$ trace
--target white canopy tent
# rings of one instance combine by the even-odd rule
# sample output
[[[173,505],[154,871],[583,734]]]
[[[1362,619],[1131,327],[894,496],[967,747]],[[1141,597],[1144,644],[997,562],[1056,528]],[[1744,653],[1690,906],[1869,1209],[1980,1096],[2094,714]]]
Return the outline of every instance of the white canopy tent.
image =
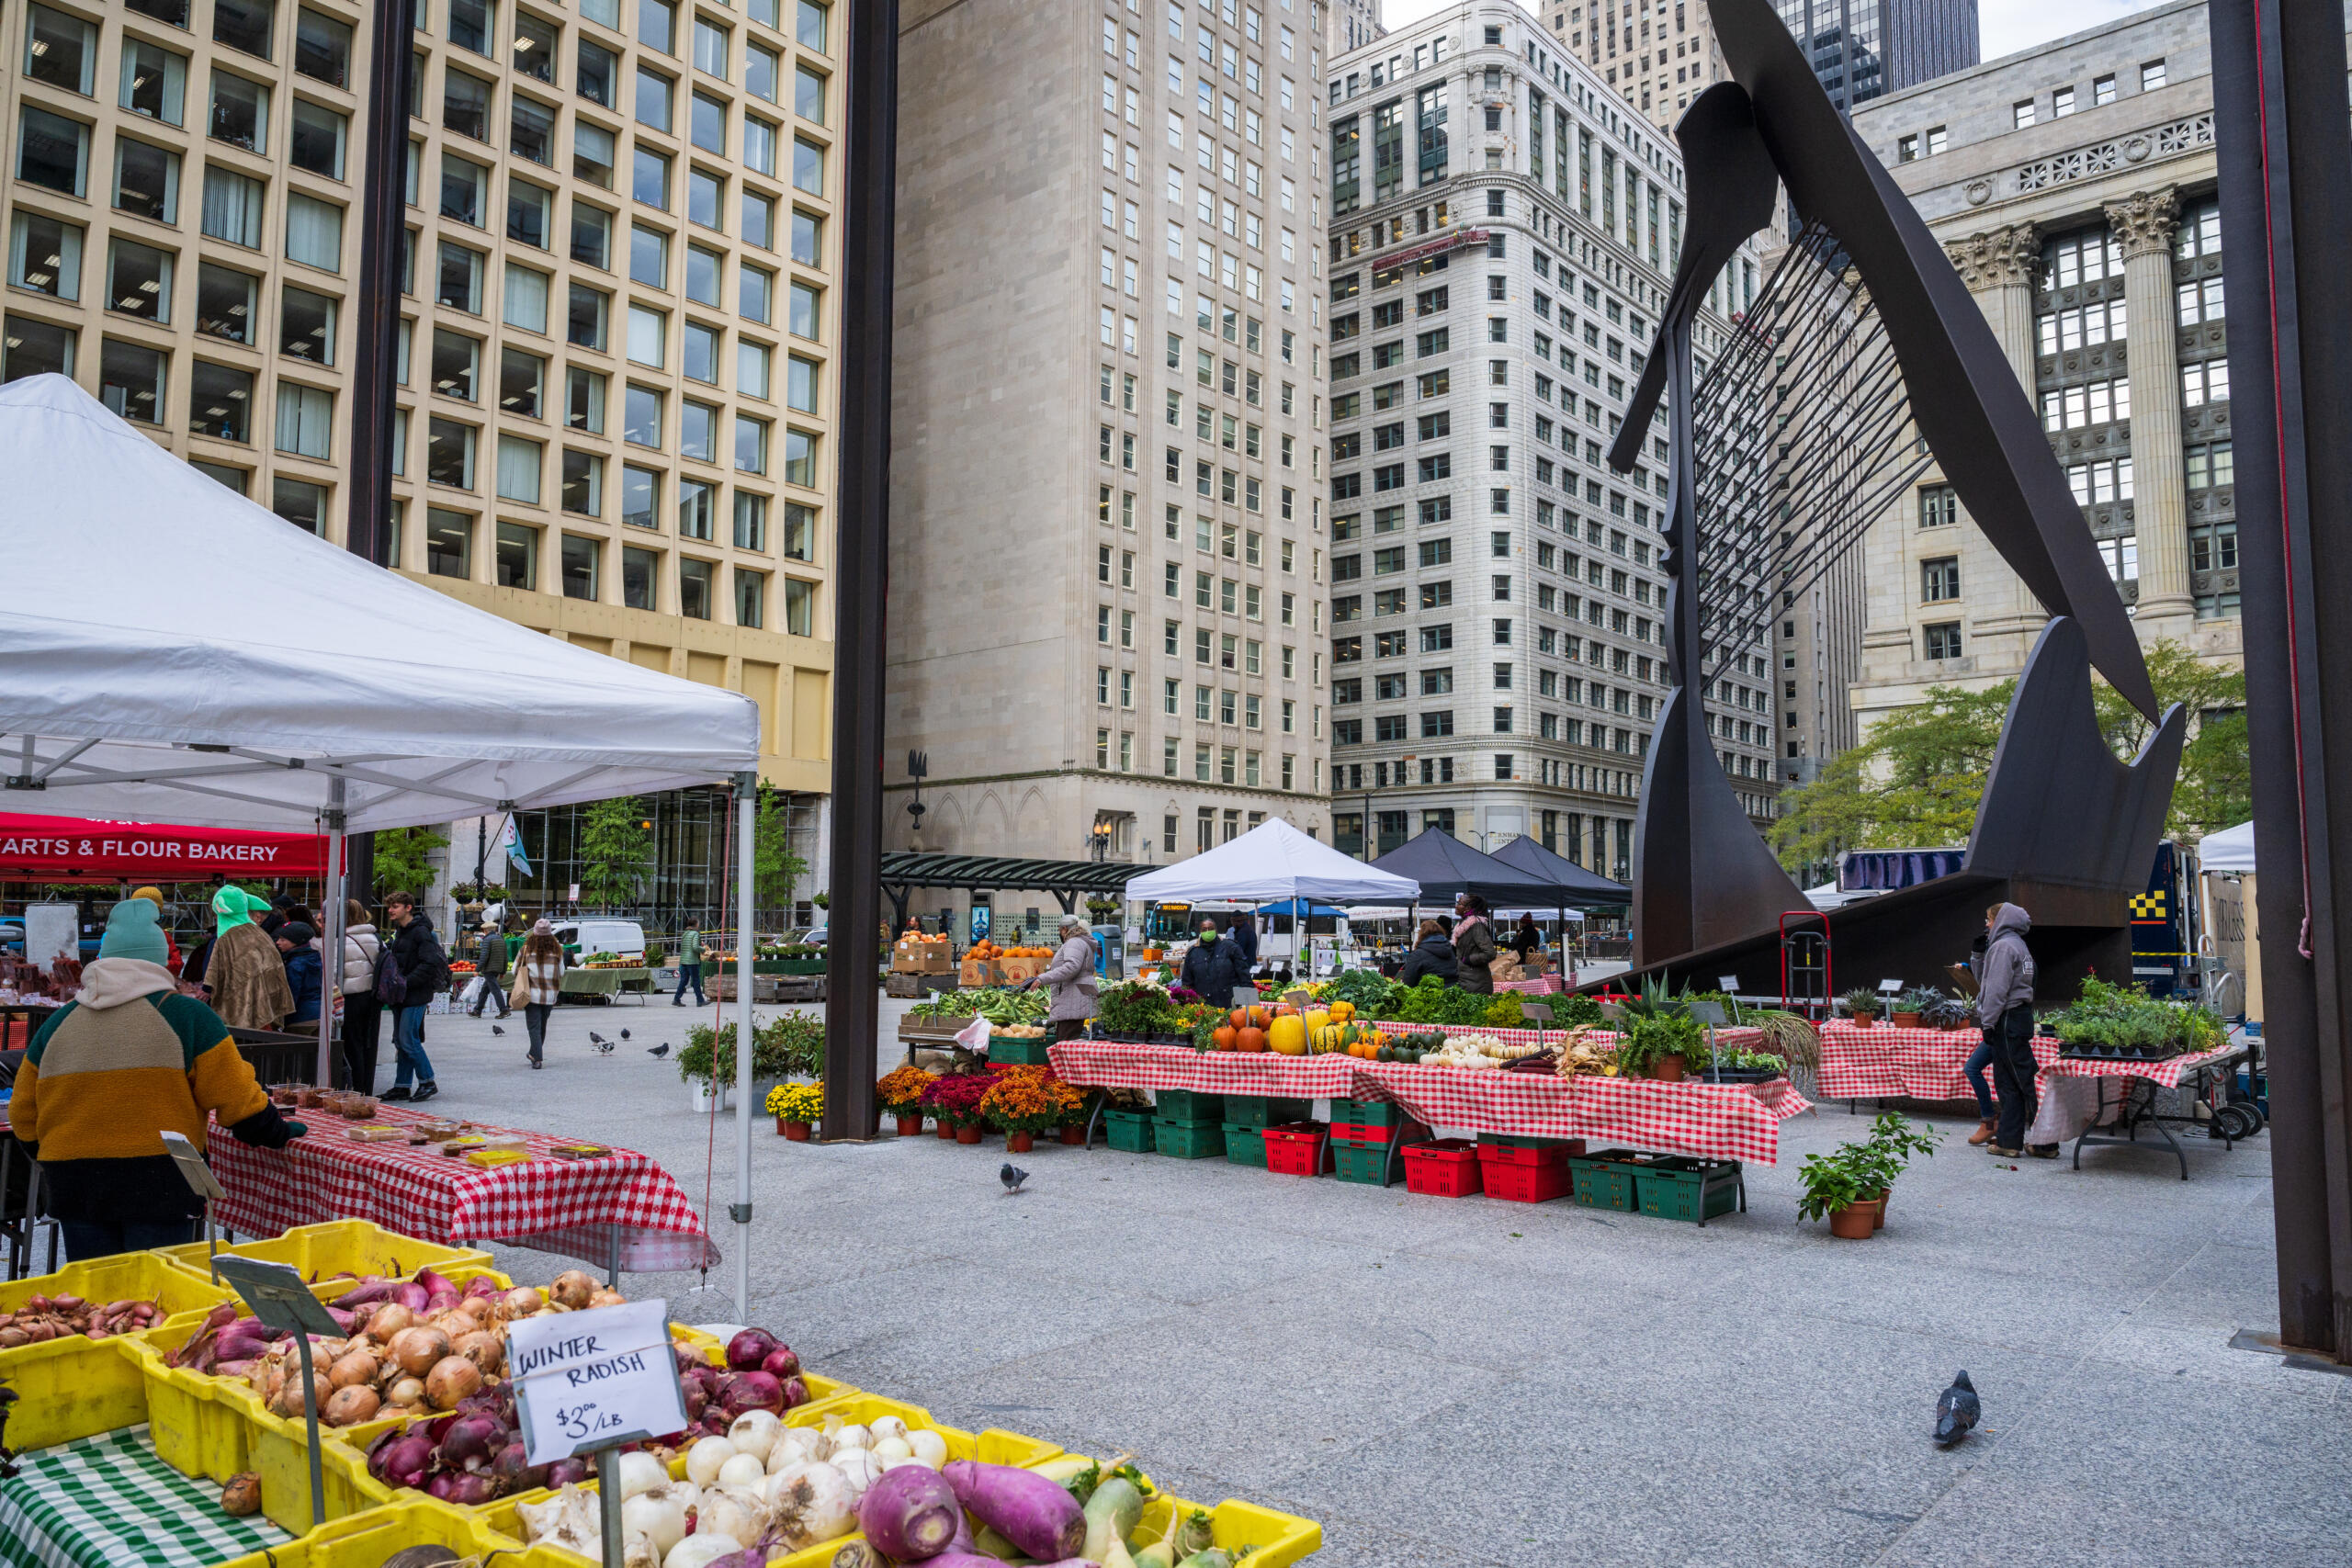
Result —
[[[62,377],[47,374],[0,387],[0,545],[16,589],[0,611],[0,797],[18,811],[330,834],[338,875],[344,834],[725,781],[749,784],[758,764],[760,715],[751,698],[620,662],[480,611],[302,532],[159,447]],[[748,795],[739,818],[739,975],[750,975],[752,814]],[[751,1051],[739,1051],[739,1199],[748,1207]],[[327,897],[327,953],[339,952],[342,899]],[[739,1039],[751,1037],[751,987],[739,986]],[[739,1307],[748,1296],[747,1249],[738,1234]],[[322,1029],[320,1074],[327,1072],[332,1031]]]
[[[2199,867],[2201,873],[2232,873],[2253,874],[2256,872],[2254,839],[2254,824],[2250,821],[2206,836],[2197,846]]]
[[[1258,903],[1301,898],[1337,904],[1368,901],[1409,901],[1419,896],[1418,882],[1379,871],[1308,836],[1277,817],[1223,844],[1175,864],[1134,877],[1125,885],[1127,900],[1163,903],[1215,898]]]

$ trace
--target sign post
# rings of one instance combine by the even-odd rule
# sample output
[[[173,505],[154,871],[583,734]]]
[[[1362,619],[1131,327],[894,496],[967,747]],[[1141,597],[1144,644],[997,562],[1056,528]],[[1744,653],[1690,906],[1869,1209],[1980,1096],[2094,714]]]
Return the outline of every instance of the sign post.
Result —
[[[217,1283],[220,1277],[217,1266],[217,1241],[210,1205],[224,1199],[225,1194],[202,1156],[184,1134],[164,1130],[160,1135],[166,1151],[170,1155],[183,1178],[203,1204],[203,1214],[209,1262],[212,1278]]]
[[[594,1454],[600,1500],[602,1555],[606,1568],[622,1568],[623,1548],[617,1454],[626,1445],[684,1429],[688,1426],[668,1331],[666,1300],[652,1300],[519,1321],[510,1325],[507,1354],[527,1463],[540,1465],[585,1453]]]
[[[231,1284],[265,1327],[292,1333],[298,1349],[302,1382],[313,1527],[325,1523],[321,1445],[311,1336],[339,1338],[346,1333],[318,1301],[297,1270],[288,1265],[232,1255],[211,1260],[215,1277]]]

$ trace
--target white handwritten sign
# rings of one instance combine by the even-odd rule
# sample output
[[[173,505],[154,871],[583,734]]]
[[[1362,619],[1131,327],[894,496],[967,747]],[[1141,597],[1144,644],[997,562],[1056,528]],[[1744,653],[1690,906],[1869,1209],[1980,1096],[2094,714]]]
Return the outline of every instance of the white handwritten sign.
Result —
[[[658,1437],[680,1431],[688,1425],[667,1327],[666,1301],[656,1300],[518,1320],[510,1326],[506,1356],[516,1388],[527,1462],[537,1465],[611,1445],[632,1435]]]

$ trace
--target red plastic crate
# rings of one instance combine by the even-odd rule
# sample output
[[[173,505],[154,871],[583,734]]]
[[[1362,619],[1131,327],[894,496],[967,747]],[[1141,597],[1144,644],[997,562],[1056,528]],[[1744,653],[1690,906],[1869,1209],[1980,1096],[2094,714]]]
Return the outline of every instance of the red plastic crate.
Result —
[[[1565,1168],[1568,1159],[1585,1153],[1585,1141],[1580,1139],[1555,1145],[1533,1146],[1505,1145],[1483,1143],[1476,1145],[1477,1158],[1488,1165],[1532,1168]]]
[[[1262,1134],[1267,1169],[1272,1173],[1317,1178],[1334,1168],[1334,1159],[1324,1123],[1298,1122],[1266,1128]]]
[[[1329,1126],[1329,1135],[1334,1142],[1384,1145],[1402,1139],[1408,1143],[1427,1141],[1430,1131],[1425,1124],[1408,1121],[1388,1125],[1351,1122],[1335,1120]]]
[[[1481,1163],[1476,1145],[1467,1140],[1445,1139],[1408,1145],[1402,1152],[1408,1192],[1443,1197],[1463,1197],[1483,1191]]]
[[[1570,1195],[1573,1188],[1573,1173],[1566,1164],[1532,1166],[1494,1161],[1481,1161],[1486,1194],[1509,1201],[1526,1202],[1544,1202]]]

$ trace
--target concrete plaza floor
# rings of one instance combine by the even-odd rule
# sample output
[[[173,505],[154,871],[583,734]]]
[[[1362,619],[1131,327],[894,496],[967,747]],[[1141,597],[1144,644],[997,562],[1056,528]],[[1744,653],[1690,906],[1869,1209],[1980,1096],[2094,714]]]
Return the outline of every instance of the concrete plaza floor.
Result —
[[[2086,1149],[2080,1173],[2064,1162],[1997,1162],[1962,1143],[1973,1117],[1938,1113],[1945,1147],[1903,1179],[1880,1236],[1849,1244],[1794,1220],[1796,1161],[1860,1134],[1866,1120],[1830,1107],[1784,1124],[1781,1164],[1748,1170],[1749,1212],[1699,1227],[1553,1204],[1534,1207],[1279,1178],[1223,1163],[1039,1146],[1021,1197],[1000,1191],[1001,1140],[970,1149],[928,1137],[832,1147],[788,1144],[755,1122],[752,1320],[778,1333],[814,1368],[969,1427],[1001,1426],[1097,1455],[1126,1449],[1182,1496],[1250,1499],[1322,1521],[1328,1568],[1567,1564],[2342,1564],[2352,1556],[2352,1379],[2230,1346],[2236,1333],[2276,1329],[2267,1134],[2233,1151],[2194,1142],[2187,1184],[2165,1149]],[[675,1067],[646,1048],[682,1043],[689,1014],[662,1004],[560,1010],[543,1072],[526,1069],[521,1021],[430,1021],[443,1111],[628,1144],[659,1157],[699,1203],[708,1173],[726,1266],[710,1276],[628,1276],[631,1295],[664,1294],[689,1322],[732,1321],[733,1121],[694,1116]],[[1951,1452],[1928,1442],[1935,1395],[1964,1367],[1984,1396],[1984,1428]],[[501,1248],[502,1264],[535,1280],[561,1266],[542,1253]],[[590,1029],[633,1037],[600,1057],[585,1043]],[[887,1005],[883,1056],[895,1058],[895,1003]]]

